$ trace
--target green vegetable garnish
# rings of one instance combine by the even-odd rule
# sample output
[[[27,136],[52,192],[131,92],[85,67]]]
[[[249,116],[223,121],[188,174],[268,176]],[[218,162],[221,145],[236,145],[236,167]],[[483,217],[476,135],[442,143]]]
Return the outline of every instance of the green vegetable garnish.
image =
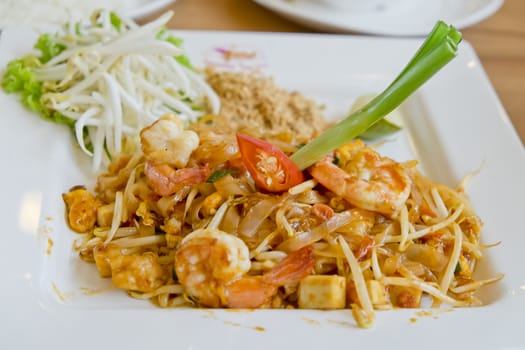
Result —
[[[454,272],[454,274],[459,274],[457,273],[461,272],[461,266],[459,262],[456,264],[456,266]]]
[[[115,29],[119,32],[121,31],[121,29],[122,21],[120,17],[113,12],[110,12],[110,22]]]
[[[369,103],[329,129],[311,142],[294,153],[291,158],[300,169],[304,169],[322,159],[325,155],[361,134],[397,107],[416,90],[456,56],[458,45],[462,38],[461,33],[451,26],[439,20],[434,28],[411,60],[395,80],[380,94]]]
[[[387,136],[395,133],[401,130],[401,127],[393,123],[392,123],[385,119],[382,119],[375,123],[369,128],[364,132],[359,135],[359,138],[366,140],[372,140]]]
[[[30,54],[18,59],[12,61],[8,63],[6,72],[4,74],[1,84],[4,90],[8,93],[19,93],[23,104],[31,110],[40,114],[44,119],[70,126],[74,125],[74,120],[63,115],[44,106],[41,102],[41,97],[43,92],[42,83],[37,80],[34,69],[40,67],[44,63],[61,53],[66,48],[62,45],[56,43],[50,34],[44,34],[39,37],[34,47],[41,52],[40,57]]]
[[[182,39],[169,34],[166,28],[162,28],[157,34],[157,39],[166,41],[172,44],[177,47],[182,47],[183,43]],[[190,69],[194,70],[194,68],[191,63],[189,57],[183,54],[179,55],[174,58],[182,65]]]
[[[234,169],[226,169],[222,170],[217,170],[210,175],[206,181],[208,183],[212,183],[227,175],[238,173],[238,171]]]
[[[39,50],[41,53],[39,59],[41,63],[46,63],[54,57],[58,55],[67,48],[62,44],[55,42],[56,37],[49,34],[42,34],[39,38],[34,46],[34,48]]]

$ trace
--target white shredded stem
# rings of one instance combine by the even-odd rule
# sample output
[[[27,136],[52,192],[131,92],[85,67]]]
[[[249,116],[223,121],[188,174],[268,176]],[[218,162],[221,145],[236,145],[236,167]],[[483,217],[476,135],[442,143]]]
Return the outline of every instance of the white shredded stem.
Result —
[[[137,168],[135,166],[132,171],[131,171],[126,183],[123,194],[123,199],[125,203],[128,202],[132,195],[131,193],[131,189],[134,183],[135,183],[136,173]],[[128,213],[128,206],[124,204],[123,209],[123,217],[128,217],[130,213]]]
[[[185,222],[186,216],[194,200],[198,193],[198,188],[194,187],[193,187],[189,193],[186,199],[185,207],[183,216],[181,222]]]
[[[400,232],[401,239],[399,243],[398,249],[402,252],[406,250],[408,245],[409,224],[408,211],[406,206],[404,205],[401,209],[399,214]]]
[[[433,213],[439,213],[438,209],[436,207],[431,195],[428,191],[421,191],[421,193],[425,202],[426,202],[428,206]]]
[[[274,238],[277,233],[277,231],[273,231],[266,236],[255,249],[250,252],[250,259],[254,258],[257,255],[268,249],[270,240]]]
[[[386,285],[393,285],[417,288],[430,295],[438,299],[443,302],[456,307],[468,306],[470,304],[468,302],[457,300],[448,296],[442,292],[437,288],[429,284],[417,279],[410,279],[402,277],[384,277],[382,281]]]
[[[96,129],[95,136],[93,142],[93,146],[94,150],[93,153],[93,157],[92,170],[95,171],[101,167],[104,149],[104,128],[100,127]],[[91,135],[91,129],[88,129],[88,131]]]
[[[456,287],[451,287],[450,290],[454,293],[459,294],[467,292],[475,291],[484,286],[490,284],[500,281],[505,276],[504,274],[500,274],[500,275],[488,279],[476,281]]]
[[[463,233],[461,229],[458,224],[454,223],[453,225],[454,239],[454,244],[445,273],[442,276],[440,283],[440,289],[443,293],[447,292],[454,277],[455,270],[460,258],[463,238]]]
[[[450,226],[459,217],[463,210],[465,204],[460,204],[458,208],[447,218],[442,221],[435,224],[414,232],[413,233],[409,233],[407,239],[410,240],[421,238],[429,234],[437,231],[443,228]],[[400,242],[402,238],[401,235],[393,235],[385,238],[384,242],[387,243]]]
[[[384,231],[380,233],[374,237],[375,245],[379,247],[383,245],[391,235],[391,233],[393,230],[393,224],[388,224]]]
[[[102,76],[106,83],[108,99],[109,99],[111,111],[113,114],[113,121],[114,147],[115,153],[120,153],[122,144],[122,126],[123,120],[121,103],[119,97],[119,85],[112,76],[105,72]]]
[[[83,152],[92,158],[92,166],[94,173],[111,158],[122,151],[122,147],[129,140],[136,143],[138,131],[164,114],[178,111],[182,120],[194,119],[206,112],[218,114],[220,110],[220,99],[202,76],[178,63],[175,57],[183,53],[182,49],[156,36],[172,15],[171,11],[141,27],[129,19],[121,18],[123,24],[118,31],[111,23],[109,11],[101,9],[95,22],[70,23],[70,27],[65,27],[53,38],[67,48],[36,70],[37,79],[45,84],[46,90],[41,99],[44,106],[76,121],[75,136]],[[86,138],[83,132],[86,127],[91,127]],[[87,142],[93,145],[93,151],[88,150]]]
[[[457,188],[458,192],[462,193],[466,192],[466,189],[473,177],[481,172],[485,162],[485,159],[483,159],[482,163],[479,168],[468,174],[462,179]]]
[[[366,319],[370,320],[374,320],[374,312],[373,307],[367,288],[364,276],[362,272],[361,267],[347,243],[342,236],[338,235],[337,239],[345,257],[350,267],[358,298],[363,310]]]
[[[476,244],[473,244],[465,240],[464,239],[462,245],[464,249],[474,256],[477,260],[481,259],[483,257],[483,253],[480,246]]]
[[[289,239],[290,238],[294,236],[295,236],[295,231],[291,225],[288,221],[284,212],[288,209],[284,206],[283,205],[276,213],[276,222],[278,227],[282,227],[285,231]]]
[[[379,265],[377,254],[377,247],[374,246],[372,249],[371,256],[371,262],[372,270],[374,275],[374,279],[377,280],[381,280],[381,279],[383,276],[381,269]]]
[[[208,225],[207,228],[211,230],[217,230],[229,206],[229,202],[227,201],[223,203],[222,203],[220,207],[218,208],[216,213]]]
[[[118,228],[114,238],[120,238],[130,236],[137,234],[137,228],[135,227],[122,227]],[[110,231],[111,230],[99,230],[101,231],[96,231],[95,230],[94,235],[98,237],[103,238],[107,237],[107,236]]]
[[[202,77],[199,76],[192,71],[185,67],[183,67],[186,73],[197,86],[197,87],[201,89],[207,97],[212,111],[212,113],[218,114],[220,111],[220,100],[218,96],[210,86],[204,81]]]
[[[122,221],[123,203],[123,195],[121,191],[117,191],[116,193],[115,200],[114,209],[111,227],[109,232],[104,243],[106,244],[110,242],[114,237],[115,236],[120,225]]]
[[[93,156],[93,153],[87,149],[84,140],[83,134],[83,130],[90,118],[98,114],[100,110],[96,107],[92,107],[84,112],[75,124],[75,130],[76,138],[82,151],[90,156]]]
[[[438,190],[436,187],[432,187],[430,191],[431,193],[432,198],[435,204],[437,210],[440,217],[447,217],[448,215],[448,210],[440,195]]]

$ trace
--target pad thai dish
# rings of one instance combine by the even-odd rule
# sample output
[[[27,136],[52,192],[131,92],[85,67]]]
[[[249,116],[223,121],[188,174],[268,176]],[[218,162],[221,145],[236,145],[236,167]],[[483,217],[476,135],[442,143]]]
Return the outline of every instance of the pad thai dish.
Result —
[[[166,115],[140,132],[141,147],[133,153],[120,155],[99,178],[94,193],[77,186],[63,196],[66,203],[68,220],[72,230],[86,234],[78,248],[82,260],[95,263],[101,277],[112,278],[114,285],[135,298],[148,299],[163,307],[188,305],[216,308],[277,308],[352,309],[360,326],[367,326],[373,322],[374,309],[419,308],[426,298],[434,307],[442,303],[455,307],[479,304],[474,293],[482,286],[500,278],[478,281],[471,277],[484,248],[480,245],[481,221],[474,212],[461,188],[457,190],[433,182],[418,171],[416,161],[401,163],[381,155],[372,147],[357,139],[338,148],[303,172],[293,173],[280,155],[294,152],[299,144],[313,135],[269,132],[266,128],[232,128],[223,116],[208,114],[186,128],[175,114]]]
[[[301,94],[280,89],[271,78],[245,73],[209,71],[202,75],[190,63],[181,46],[182,41],[165,30],[171,13],[143,26],[104,10],[93,13],[89,22],[68,23],[58,34],[43,34],[34,46],[41,54],[31,54],[9,62],[1,84],[7,92],[20,93],[22,103],[46,119],[71,127],[79,149],[92,158],[92,169],[99,174],[95,189],[76,186],[63,195],[69,227],[81,235],[75,245],[81,259],[94,264],[102,278],[111,278],[114,285],[135,298],[149,300],[162,307],[187,306],[218,308],[268,308],[351,309],[359,326],[372,326],[375,310],[446,305],[454,307],[477,305],[476,291],[483,286],[500,280],[502,275],[480,281],[472,276],[485,247],[480,244],[481,221],[466,198],[462,185],[457,190],[434,182],[418,171],[416,161],[398,162],[380,154],[377,149],[362,141],[366,132],[373,137],[398,128],[380,120],[456,56],[461,33],[440,21],[398,77],[380,95],[332,127],[323,120],[323,108]]]

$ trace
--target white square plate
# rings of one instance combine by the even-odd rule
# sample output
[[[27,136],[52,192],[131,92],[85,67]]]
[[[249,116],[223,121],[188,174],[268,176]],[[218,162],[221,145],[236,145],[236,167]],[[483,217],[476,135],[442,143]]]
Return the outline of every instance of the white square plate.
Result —
[[[75,236],[65,224],[61,194],[76,184],[92,185],[95,179],[88,172],[89,162],[75,150],[69,129],[45,121],[21,107],[18,97],[0,92],[0,105],[3,125],[0,129],[3,194],[0,202],[2,229],[0,236],[0,276],[0,349],[34,347],[60,349],[136,348],[217,349],[254,349],[347,347],[425,349],[443,348],[510,349],[524,348],[525,278],[522,256],[525,185],[525,151],[470,45],[464,41],[458,57],[402,105],[406,127],[380,150],[399,160],[418,158],[423,171],[433,179],[455,187],[465,175],[480,169],[471,182],[468,192],[475,208],[485,223],[482,239],[484,243],[502,242],[499,246],[489,249],[478,273],[485,278],[501,272],[506,275],[502,281],[484,289],[480,296],[486,305],[481,307],[438,311],[400,310],[377,312],[376,326],[368,330],[358,329],[349,311],[268,310],[242,311],[192,309],[159,309],[148,302],[131,299],[122,291],[103,288],[109,283],[99,278],[93,266],[81,262],[71,247]],[[380,91],[394,78],[422,42],[417,39],[390,39],[347,36],[178,31],[185,40],[185,48],[196,66],[212,65],[234,69],[259,68],[275,77],[279,86],[297,90],[327,105],[327,115],[331,118],[343,117],[357,96]],[[37,34],[26,28],[6,28],[0,38],[0,75],[8,61],[29,52]],[[235,51],[235,59],[225,59],[224,50]]]

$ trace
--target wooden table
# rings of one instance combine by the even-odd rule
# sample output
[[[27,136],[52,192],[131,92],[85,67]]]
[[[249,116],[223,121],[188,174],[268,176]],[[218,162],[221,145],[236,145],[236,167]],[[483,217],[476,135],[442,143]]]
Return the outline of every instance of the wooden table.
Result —
[[[517,131],[523,143],[525,140],[525,0],[506,0],[502,8],[493,16],[478,24],[463,30],[464,37],[473,45],[482,63]],[[144,19],[144,22],[154,18],[159,14],[169,8],[175,11],[175,15],[169,24],[169,28],[184,29],[254,31],[289,32],[313,32],[313,30],[299,25],[280,17],[250,0],[178,0],[165,9]]]

